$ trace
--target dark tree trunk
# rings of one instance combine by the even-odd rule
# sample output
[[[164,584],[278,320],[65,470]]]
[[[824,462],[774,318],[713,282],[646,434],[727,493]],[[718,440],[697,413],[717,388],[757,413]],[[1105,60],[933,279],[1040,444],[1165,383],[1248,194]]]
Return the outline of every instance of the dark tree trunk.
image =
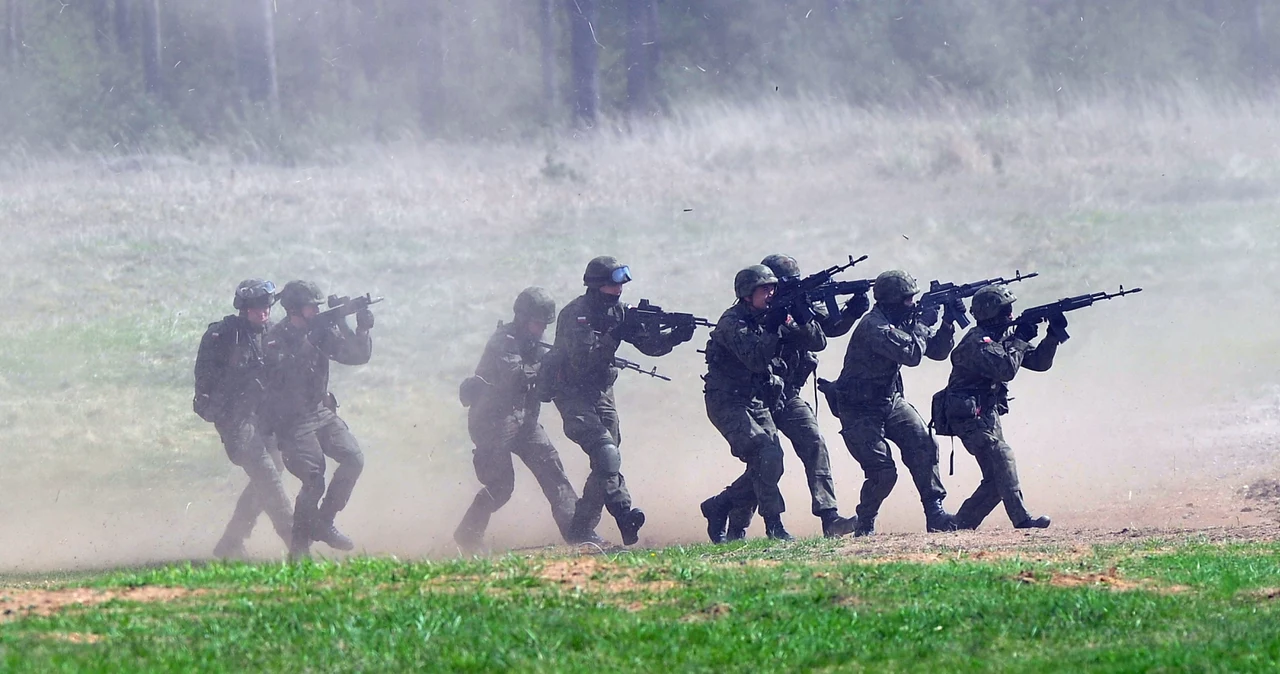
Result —
[[[149,94],[158,95],[162,93],[163,88],[161,64],[161,33],[159,0],[142,0],[141,11],[143,21],[142,50],[142,62],[145,87]]]
[[[586,128],[593,128],[597,122],[599,101],[598,82],[598,69],[599,47],[595,32],[598,15],[597,0],[566,0],[570,29],[570,42],[574,116],[579,125]]]
[[[128,54],[133,52],[134,29],[132,0],[114,0],[114,16],[115,34],[117,46],[121,53]]]
[[[421,39],[418,45],[417,66],[419,126],[424,133],[435,134],[440,130],[442,111],[443,85],[443,20],[442,9],[434,3],[423,3],[420,16],[420,31]]]
[[[540,46],[543,110],[544,120],[548,122],[555,117],[554,111],[557,103],[556,82],[556,71],[554,21],[554,0],[539,0],[538,17],[537,23]]]
[[[656,81],[657,51],[657,38],[656,5],[654,0],[627,0],[626,11],[627,27],[626,55],[627,71],[627,111],[630,116],[637,117],[650,113],[653,108],[653,98]]]
[[[272,118],[278,118],[280,104],[276,65],[273,0],[235,0],[235,15],[238,73],[241,85],[252,101],[264,106]]]
[[[6,7],[4,41],[4,54],[8,65],[15,69],[21,65],[22,59],[23,24],[22,0],[8,0]]]

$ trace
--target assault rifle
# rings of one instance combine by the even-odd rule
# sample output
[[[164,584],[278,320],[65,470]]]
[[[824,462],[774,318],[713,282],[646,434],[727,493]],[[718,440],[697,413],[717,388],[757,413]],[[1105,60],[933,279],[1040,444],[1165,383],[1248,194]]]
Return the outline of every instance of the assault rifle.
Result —
[[[1071,311],[1088,307],[1098,301],[1113,299],[1140,292],[1142,288],[1134,288],[1126,290],[1121,286],[1118,292],[1112,293],[1102,292],[1090,293],[1061,299],[1055,302],[1026,309],[1009,323],[1010,326],[1025,324],[1036,324],[1048,320],[1052,317]],[[1065,342],[1069,337],[1065,330],[1057,330],[1060,342]]]
[[[869,290],[871,282],[866,282],[866,287],[859,291],[863,281],[833,282],[832,277],[867,259],[867,254],[855,259],[849,254],[847,264],[833,266],[803,278],[792,278],[780,279],[778,286],[771,304],[771,311],[790,311],[791,307],[800,302],[824,301],[831,316],[839,312],[835,299],[836,295],[855,294]]]
[[[664,381],[671,381],[671,378],[658,373],[655,366],[647,370],[637,363],[615,355],[613,361],[613,365],[619,369],[635,371]],[[538,343],[549,350],[553,348],[552,344],[540,341]]]
[[[336,324],[344,320],[346,316],[353,314],[365,309],[374,304],[383,301],[384,297],[374,297],[370,294],[354,297],[331,295],[327,298],[327,304],[329,308],[313,317],[309,323],[316,328]]]
[[[626,312],[630,315],[635,315],[641,323],[651,326],[655,326],[659,329],[679,327],[689,325],[714,328],[715,324],[704,318],[688,313],[669,312],[665,311],[659,306],[653,304],[647,299],[642,299],[637,306],[629,307]]]
[[[1016,271],[1014,277],[1010,278],[999,277],[958,285],[954,283],[942,283],[937,280],[931,281],[929,290],[920,296],[916,303],[920,310],[930,309],[937,306],[944,306],[956,300],[972,297],[982,288],[989,285],[1004,285],[1036,277],[1038,273],[1034,272],[1024,275],[1020,271]],[[966,313],[962,313],[955,319],[961,328],[967,328],[971,323]]]

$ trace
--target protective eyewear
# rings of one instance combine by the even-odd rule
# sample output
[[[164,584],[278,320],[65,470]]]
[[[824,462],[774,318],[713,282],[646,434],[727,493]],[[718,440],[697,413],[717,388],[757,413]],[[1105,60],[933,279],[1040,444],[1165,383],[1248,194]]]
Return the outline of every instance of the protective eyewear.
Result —
[[[239,288],[236,292],[237,297],[246,300],[252,300],[275,294],[276,288],[272,281],[264,281],[264,282],[250,286]]]
[[[610,278],[613,284],[624,284],[632,280],[630,273],[629,266],[623,265],[613,270],[610,275]]]

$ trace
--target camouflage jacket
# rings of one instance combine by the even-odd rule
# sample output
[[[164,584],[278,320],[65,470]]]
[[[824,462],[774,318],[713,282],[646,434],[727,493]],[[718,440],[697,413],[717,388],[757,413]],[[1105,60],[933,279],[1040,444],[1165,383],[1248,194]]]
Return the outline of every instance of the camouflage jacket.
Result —
[[[936,330],[913,321],[904,325],[892,324],[881,307],[877,305],[865,315],[854,330],[847,348],[842,371],[837,381],[842,409],[847,405],[876,408],[889,404],[903,393],[901,366],[913,367],[919,365],[923,357],[941,361],[946,359],[954,344],[954,325],[946,321]]]
[[[246,420],[256,413],[263,399],[264,382],[263,336],[267,329],[256,329],[245,319],[236,313],[209,325],[201,340],[195,366],[195,411],[203,418],[211,422],[229,423]]]
[[[653,328],[629,316],[626,304],[612,300],[601,293],[590,291],[568,303],[558,315],[554,346],[545,363],[547,383],[539,383],[551,387],[552,395],[566,389],[603,392],[612,386],[619,372],[613,361],[621,342],[630,343],[647,356],[661,356],[670,352],[677,343],[668,334]]]
[[[782,346],[784,333],[794,333],[797,326],[785,325],[774,331],[768,331],[759,323],[765,312],[755,311],[747,303],[740,301],[724,312],[711,332],[705,351],[708,371],[704,378],[706,393],[718,392],[726,393],[739,398],[759,400],[769,407],[775,405],[781,397],[785,368],[779,355]],[[799,338],[793,343],[799,346]]]
[[[970,330],[961,340],[950,356],[953,368],[946,386],[951,395],[975,398],[979,407],[995,406],[1000,413],[1007,411],[1007,385],[1021,368],[1037,371],[1047,371],[1052,365],[1060,341],[1048,335],[1035,347],[1013,335],[1013,329],[1008,327],[992,328],[979,325]]]
[[[818,360],[815,352],[824,350],[827,345],[826,325],[831,325],[837,329],[841,321],[830,321],[825,307],[820,302],[811,306],[815,314],[814,320],[806,325],[799,325],[790,319],[779,329],[780,339],[777,357],[783,366],[775,371],[783,380],[786,397],[794,396],[801,390],[809,378],[817,370]]]
[[[322,328],[313,329],[295,326],[286,319],[273,327],[265,334],[264,351],[267,368],[267,401],[264,406],[270,422],[287,426],[334,404],[328,391],[330,359],[345,365],[363,365],[371,359],[373,341],[367,332],[355,333],[344,321]]]
[[[510,416],[521,411],[527,420],[536,419],[541,403],[532,393],[541,361],[548,352],[547,347],[526,332],[519,334],[521,327],[514,323],[499,325],[488,341],[474,374],[484,384],[477,388],[476,400],[471,404],[469,414],[477,418],[498,418]]]

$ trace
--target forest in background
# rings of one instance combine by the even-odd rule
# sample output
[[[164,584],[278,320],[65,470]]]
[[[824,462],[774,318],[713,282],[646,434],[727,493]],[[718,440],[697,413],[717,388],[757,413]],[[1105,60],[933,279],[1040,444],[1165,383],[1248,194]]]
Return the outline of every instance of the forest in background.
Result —
[[[599,128],[625,129],[643,120],[673,115],[699,102],[753,103],[772,98],[834,101],[862,107],[907,111],[954,99],[989,107],[1044,105],[1063,111],[1101,96],[1145,97],[1191,87],[1231,99],[1269,98],[1275,81],[1280,7],[1257,0],[980,0],[937,2],[915,0],[258,0],[3,0],[0,61],[0,149],[37,155],[68,150],[101,153],[190,152],[216,145],[238,160],[288,162],[304,159],[317,148],[408,139],[508,140]]]

